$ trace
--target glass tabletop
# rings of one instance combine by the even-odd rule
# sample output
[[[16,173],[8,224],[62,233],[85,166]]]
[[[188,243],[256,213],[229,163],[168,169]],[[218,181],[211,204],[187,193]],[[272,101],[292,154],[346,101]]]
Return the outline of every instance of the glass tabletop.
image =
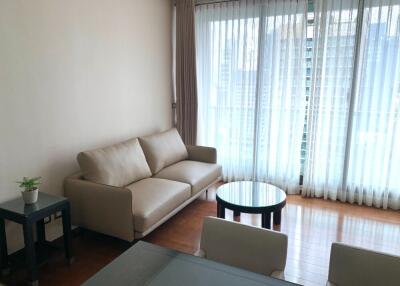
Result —
[[[217,198],[230,204],[251,208],[270,207],[278,205],[282,203],[286,200],[286,196],[285,192],[277,187],[270,184],[260,182],[244,181],[235,182],[227,183],[223,185],[217,189]]]
[[[237,286],[293,286],[298,285],[290,282],[273,278],[213,261],[207,259],[186,254],[141,241],[134,245],[84,283],[83,286],[140,286],[174,286],[179,285],[202,286],[218,286],[222,285]]]

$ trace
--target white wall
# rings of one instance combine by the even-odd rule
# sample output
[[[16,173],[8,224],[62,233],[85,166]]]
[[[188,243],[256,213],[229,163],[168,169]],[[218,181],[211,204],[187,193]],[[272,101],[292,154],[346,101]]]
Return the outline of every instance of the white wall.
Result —
[[[20,196],[15,181],[23,176],[43,176],[42,192],[63,195],[62,183],[64,177],[78,170],[76,155],[80,151],[106,145],[135,136],[148,134],[171,127],[172,116],[171,107],[171,5],[169,0],[1,0],[0,5],[0,201]],[[7,222],[7,233],[10,250],[21,247],[21,227]],[[51,239],[60,233],[57,224],[51,224],[47,231]]]

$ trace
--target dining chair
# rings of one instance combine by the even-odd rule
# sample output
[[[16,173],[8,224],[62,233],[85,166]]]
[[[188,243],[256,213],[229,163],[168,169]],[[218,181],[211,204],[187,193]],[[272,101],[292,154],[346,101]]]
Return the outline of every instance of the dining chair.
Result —
[[[379,252],[369,250],[348,245],[341,243],[333,243],[331,247],[329,270],[329,274],[327,286],[375,286],[379,285],[392,286],[400,286],[400,256],[396,256]]]
[[[284,279],[284,273],[286,262],[288,240],[286,235],[281,233],[262,228],[250,226],[235,222],[213,217],[206,217],[204,220],[200,244],[200,248],[197,254],[211,260],[219,262],[276,278]]]

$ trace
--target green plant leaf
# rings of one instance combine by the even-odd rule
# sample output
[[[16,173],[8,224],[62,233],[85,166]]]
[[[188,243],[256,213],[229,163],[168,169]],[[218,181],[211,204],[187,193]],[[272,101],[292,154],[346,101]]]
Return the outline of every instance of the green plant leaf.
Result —
[[[23,177],[22,181],[18,181],[15,183],[19,184],[19,187],[25,189],[25,191],[30,191],[35,189],[40,185],[40,181],[41,177],[27,178],[29,177]]]

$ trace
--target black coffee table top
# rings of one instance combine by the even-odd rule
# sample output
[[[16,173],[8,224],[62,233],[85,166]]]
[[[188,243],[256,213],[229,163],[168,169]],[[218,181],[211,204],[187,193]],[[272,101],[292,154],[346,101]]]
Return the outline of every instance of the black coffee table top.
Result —
[[[231,207],[235,209],[240,208],[252,212],[264,211],[267,209],[271,211],[281,208],[286,204],[286,196],[285,192],[277,187],[267,183],[247,181],[239,181],[224,184],[217,189],[217,201],[221,202],[229,208]]]

